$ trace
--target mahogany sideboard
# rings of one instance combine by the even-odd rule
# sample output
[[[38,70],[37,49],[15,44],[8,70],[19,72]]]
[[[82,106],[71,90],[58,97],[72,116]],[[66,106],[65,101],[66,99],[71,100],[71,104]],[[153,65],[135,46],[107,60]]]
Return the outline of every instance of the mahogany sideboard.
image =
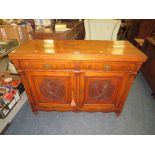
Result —
[[[9,54],[9,56],[15,65],[23,81],[33,112],[41,111],[71,111],[78,112],[82,111],[93,112],[115,112],[117,117],[121,112],[130,88],[137,73],[142,64],[146,60],[146,56],[131,44],[127,41],[104,41],[82,40],[32,40],[26,43],[25,43]]]

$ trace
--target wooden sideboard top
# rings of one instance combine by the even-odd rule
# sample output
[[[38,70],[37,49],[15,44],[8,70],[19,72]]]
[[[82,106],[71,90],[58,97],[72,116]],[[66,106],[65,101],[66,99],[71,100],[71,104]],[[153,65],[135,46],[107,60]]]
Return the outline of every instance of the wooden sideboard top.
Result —
[[[125,41],[105,41],[85,40],[31,40],[23,44],[18,48],[9,54],[10,58],[15,59],[45,59],[66,60],[95,60],[114,61],[138,61],[143,62],[145,61],[147,57],[139,50],[130,43],[131,42]]]

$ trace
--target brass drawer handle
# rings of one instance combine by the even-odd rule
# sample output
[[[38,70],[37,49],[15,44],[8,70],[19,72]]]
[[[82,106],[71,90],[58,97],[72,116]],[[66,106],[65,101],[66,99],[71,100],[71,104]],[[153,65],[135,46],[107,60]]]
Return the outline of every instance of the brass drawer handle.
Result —
[[[107,64],[105,65],[104,66],[104,70],[106,71],[110,71],[111,70],[111,66]]]
[[[48,64],[44,64],[42,65],[44,69],[49,69],[50,67],[50,65]]]

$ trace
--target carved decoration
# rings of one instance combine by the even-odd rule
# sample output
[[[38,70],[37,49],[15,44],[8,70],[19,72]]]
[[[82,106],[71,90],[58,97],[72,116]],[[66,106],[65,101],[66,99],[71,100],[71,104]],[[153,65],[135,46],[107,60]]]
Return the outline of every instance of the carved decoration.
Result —
[[[110,98],[113,93],[114,89],[114,86],[112,85],[110,80],[96,80],[92,82],[89,86],[89,96],[91,99],[100,100],[106,100]]]
[[[65,92],[63,91],[65,91],[64,84],[61,80],[55,79],[44,79],[40,85],[40,90],[44,97],[45,97],[50,100],[62,100],[64,97]]]

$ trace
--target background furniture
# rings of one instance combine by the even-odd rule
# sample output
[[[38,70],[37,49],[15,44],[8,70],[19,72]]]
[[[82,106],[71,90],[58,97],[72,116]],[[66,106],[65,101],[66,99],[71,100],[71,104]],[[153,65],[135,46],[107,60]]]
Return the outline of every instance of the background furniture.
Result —
[[[9,53],[19,46],[17,40],[16,39],[6,40],[7,39],[3,40],[0,39],[0,59],[1,59],[6,56],[7,56],[8,52]]]
[[[155,35],[155,19],[143,19],[139,21],[139,26],[136,36],[138,38],[142,38],[143,39],[149,36]]]
[[[121,21],[122,20],[113,20],[97,19],[86,19],[85,21],[84,19],[85,33],[86,33],[85,40],[117,40],[117,34],[120,27]]]
[[[143,43],[145,38],[150,36],[154,36],[155,34],[155,20],[153,19],[132,19],[128,20],[125,20],[123,21],[129,25],[129,27],[127,35],[127,39],[138,48],[141,49],[142,45],[141,43]]]
[[[30,34],[31,34],[33,39],[39,39],[43,40],[46,39],[63,40],[80,40],[84,39],[84,23],[82,22],[78,22],[74,23],[69,23],[67,24],[67,28],[71,28],[67,30],[64,30],[63,32],[63,28],[61,32],[61,29],[57,30],[58,29],[53,30],[52,28],[41,28],[37,30],[31,32]]]
[[[76,111],[74,112],[85,111],[93,112],[97,111],[108,112],[115,112],[118,116],[121,112],[132,83],[141,65],[146,59],[145,55],[127,41],[103,41],[81,40],[53,40],[49,41],[43,40],[32,40],[21,46],[13,52],[9,54],[9,56],[15,65],[18,71],[21,76],[31,104],[33,112],[40,110],[47,111]]]
[[[142,50],[148,57],[147,61],[144,63],[141,70],[145,78],[152,90],[152,94],[155,98],[155,37],[148,37],[144,42],[143,47],[142,45]]]
[[[153,19],[132,19],[127,21],[129,24],[130,22],[130,28],[128,33],[128,37],[130,38],[134,38],[145,39],[147,37],[151,36],[155,34],[155,20]]]
[[[29,40],[30,38],[29,33],[29,29],[27,25],[0,25],[0,39],[4,40],[7,39],[17,39],[17,40],[19,44],[19,45]]]

